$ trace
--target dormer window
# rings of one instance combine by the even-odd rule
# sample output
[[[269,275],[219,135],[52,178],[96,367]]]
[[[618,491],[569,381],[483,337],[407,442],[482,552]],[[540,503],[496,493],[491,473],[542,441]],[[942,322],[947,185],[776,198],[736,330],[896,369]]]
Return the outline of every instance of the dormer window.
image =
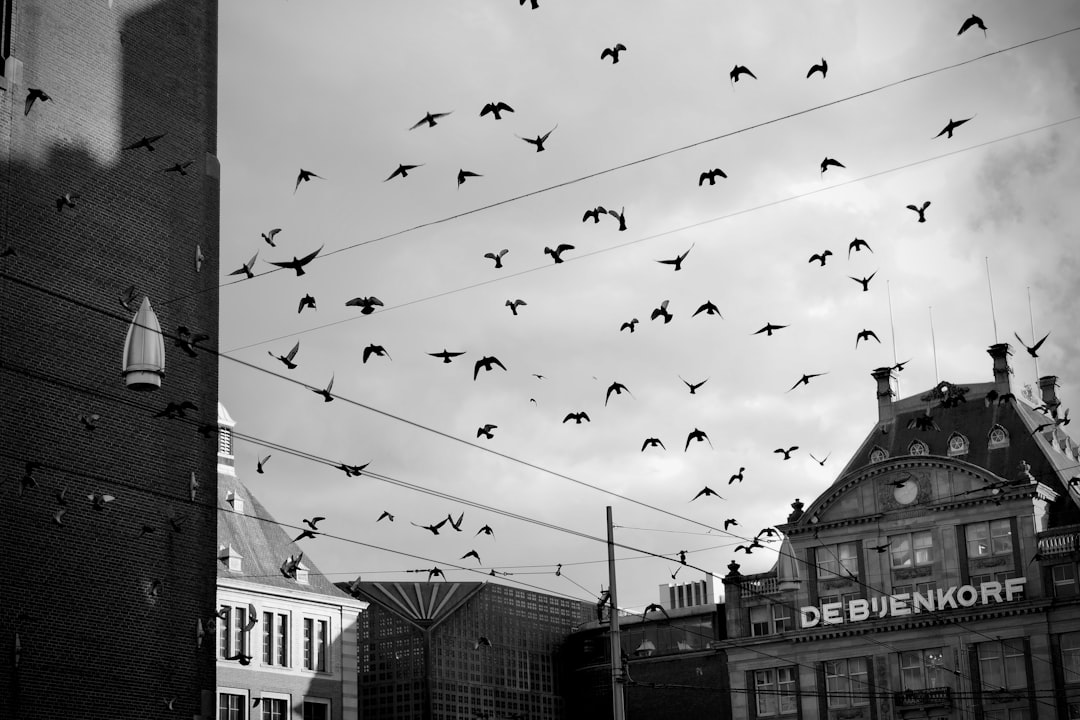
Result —
[[[955,456],[966,455],[969,451],[969,443],[966,437],[959,433],[953,433],[948,440],[948,456]]]
[[[244,511],[244,501],[234,490],[227,491],[226,500],[232,507],[233,511],[242,514]]]
[[[995,424],[991,429],[988,438],[988,445],[989,449],[993,449],[1005,447],[1009,446],[1009,436],[1007,432],[1001,425]]]
[[[305,565],[302,562],[297,565],[295,579],[299,584],[309,584],[309,572]]]
[[[869,458],[871,463],[876,463],[883,462],[888,457],[888,453],[881,447],[875,446],[870,453]]]
[[[231,545],[223,545],[219,547],[219,560],[226,565],[230,572],[242,572],[242,564],[243,556],[238,553]]]
[[[929,452],[929,447],[922,441],[917,439],[912,441],[908,448],[908,455],[927,455]]]

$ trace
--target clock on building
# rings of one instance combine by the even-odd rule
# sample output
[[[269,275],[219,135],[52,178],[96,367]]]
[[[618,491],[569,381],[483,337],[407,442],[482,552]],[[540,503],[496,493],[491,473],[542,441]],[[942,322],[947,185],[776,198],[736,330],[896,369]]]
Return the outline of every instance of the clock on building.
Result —
[[[898,503],[906,505],[912,503],[917,498],[918,492],[918,486],[914,481],[909,479],[901,485],[895,487],[893,494],[894,498]]]

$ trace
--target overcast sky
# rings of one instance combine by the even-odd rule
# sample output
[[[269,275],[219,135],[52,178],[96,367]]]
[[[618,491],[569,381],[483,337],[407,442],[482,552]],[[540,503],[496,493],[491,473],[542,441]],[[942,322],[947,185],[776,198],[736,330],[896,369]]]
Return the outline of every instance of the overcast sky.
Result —
[[[283,1],[220,4],[221,318],[221,360],[221,398],[243,435],[290,450],[237,441],[237,473],[279,521],[293,525],[318,514],[329,537],[303,541],[303,551],[335,580],[426,580],[404,571],[440,567],[450,580],[514,582],[590,601],[608,584],[604,510],[613,505],[618,550],[619,605],[640,611],[679,567],[675,555],[722,578],[732,558],[748,573],[769,569],[776,552],[733,553],[762,528],[784,522],[795,497],[808,503],[831,483],[878,418],[872,369],[904,360],[899,396],[921,394],[942,379],[962,384],[991,381],[990,344],[1012,343],[1015,391],[1036,383],[1036,365],[1015,339],[1049,336],[1039,352],[1038,375],[1058,374],[1064,407],[1075,399],[1080,373],[1075,321],[1080,217],[1080,31],[1080,11],[1076,2],[758,3],[541,0],[537,11],[511,0]],[[321,249],[303,276],[268,265]],[[611,215],[583,222],[583,213],[598,206],[625,211],[625,232]],[[438,536],[418,527],[464,513],[461,533],[444,524]],[[372,295],[384,304],[366,316],[345,301]],[[473,376],[475,363],[494,355],[506,367]],[[353,464],[410,487],[333,468]],[[256,277],[228,276],[257,253]],[[333,376],[335,401],[326,403],[305,386],[324,388]],[[515,111],[480,117],[483,105],[501,101]],[[974,11],[988,28],[956,33]],[[300,341],[293,371],[276,360]],[[700,186],[699,175],[716,167],[729,176]],[[466,353],[447,364],[427,354],[447,349]],[[950,120],[967,119],[951,137],[935,137]],[[930,201],[923,224],[906,205]],[[570,244],[558,265],[543,250]],[[671,323],[649,316],[666,299]],[[683,567],[677,581],[701,579],[702,571]],[[788,326],[771,336],[753,333],[768,323]],[[300,168],[322,176],[295,187]],[[550,132],[542,153],[525,141]],[[411,130],[428,112],[451,114]],[[362,355],[370,344],[384,347],[389,357]],[[483,255],[506,249],[501,269]],[[616,65],[601,52],[624,44]],[[723,317],[694,311],[710,300]],[[491,423],[493,439],[477,438],[477,427]],[[707,485],[723,496],[691,499]],[[829,73],[805,76],[824,57]],[[661,262],[688,252],[679,270]],[[728,77],[737,64],[758,76]],[[272,248],[259,235],[280,227]],[[296,312],[305,293],[318,307]],[[798,445],[787,462],[773,450]],[[399,164],[419,166],[387,181]],[[819,170],[826,156],[846,166]],[[591,422],[562,421],[583,410]],[[864,328],[880,337],[855,344]],[[686,442],[698,428],[710,442]],[[640,449],[650,436],[667,447]],[[458,185],[459,169],[479,174]],[[824,267],[809,257],[831,250]],[[605,395],[615,381],[629,393]],[[870,246],[849,254],[855,237]],[[683,381],[706,383],[691,395]],[[524,299],[514,316],[505,301]],[[802,374],[822,374],[793,389]],[[727,484],[742,466],[744,483]]]

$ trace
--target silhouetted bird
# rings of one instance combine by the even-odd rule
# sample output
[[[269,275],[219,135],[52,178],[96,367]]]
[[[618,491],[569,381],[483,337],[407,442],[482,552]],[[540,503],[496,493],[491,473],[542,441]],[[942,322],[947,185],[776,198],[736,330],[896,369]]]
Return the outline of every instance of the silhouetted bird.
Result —
[[[818,253],[813,255],[809,258],[808,262],[811,263],[815,261],[819,261],[821,266],[825,266],[827,258],[833,254],[831,250],[825,249],[822,253]]]
[[[931,201],[924,201],[920,207],[913,204],[905,206],[918,214],[918,223],[926,223],[925,214],[926,209],[931,205]]]
[[[619,62],[619,56],[620,52],[625,51],[626,47],[621,42],[610,48],[605,48],[602,52],[600,58],[602,61],[608,57],[612,57],[612,64],[615,64]]]
[[[699,177],[699,187],[703,185],[707,179],[710,185],[715,185],[716,179],[718,177],[729,178],[724,171],[718,168],[715,168],[701,173]]]
[[[541,152],[545,149],[544,144],[550,135],[558,126],[557,125],[543,135],[539,135],[534,139],[526,138],[518,135],[518,137],[528,143],[536,146],[536,152]]]
[[[946,126],[935,136],[935,139],[945,134],[948,138],[952,138],[954,130],[972,119],[973,118],[967,118],[956,121],[950,119]]]
[[[141,148],[145,148],[152,153],[155,149],[153,143],[158,141],[166,135],[162,134],[148,137],[144,136],[139,140],[124,147],[123,150],[136,150]]]
[[[963,22],[957,34],[958,36],[961,35],[972,27],[977,27],[983,31],[985,38],[987,29],[982,19],[973,14]]]
[[[735,65],[729,73],[729,78],[732,83],[738,82],[742,75],[748,75],[752,78],[757,79],[757,76],[745,66],[741,65]]]
[[[500,101],[485,104],[480,113],[480,118],[488,114],[492,114],[495,120],[501,120],[501,112],[515,112],[513,108],[504,102]]]
[[[1048,338],[1049,332],[1041,339],[1032,346],[1027,346],[1017,333],[1013,332],[1018,340],[1025,348],[1028,354],[1033,358],[1039,358],[1037,352],[1041,347],[1047,338]]]
[[[812,65],[807,73],[806,78],[810,78],[815,72],[820,72],[824,80],[826,78],[828,70],[828,65],[826,60],[822,57],[821,63]]]
[[[437,125],[437,120],[447,116],[454,111],[449,111],[447,112],[436,112],[438,113],[427,112],[427,114],[408,129],[412,130],[426,124],[430,127]]]
[[[281,262],[269,262],[271,264],[284,269],[293,269],[298,277],[305,274],[304,267],[312,261],[320,253],[324,246],[320,246],[317,250],[301,258],[294,256],[292,260]]]
[[[28,116],[29,113],[35,102],[35,101],[40,100],[43,102],[50,101],[51,97],[41,89],[33,88],[28,88],[28,92],[24,104],[24,116]]]

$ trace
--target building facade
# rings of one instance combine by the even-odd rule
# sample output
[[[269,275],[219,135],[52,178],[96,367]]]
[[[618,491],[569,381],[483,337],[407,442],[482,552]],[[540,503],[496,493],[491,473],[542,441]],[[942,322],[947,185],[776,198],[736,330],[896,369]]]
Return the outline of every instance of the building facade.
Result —
[[[1080,717],[1080,605],[1077,598],[1077,551],[1080,547],[1080,497],[1077,493],[1079,448],[1064,432],[1068,416],[1060,411],[1053,377],[1041,378],[1040,408],[1011,393],[1008,345],[992,345],[993,381],[966,385],[944,382],[916,396],[894,401],[889,367],[876,370],[879,420],[834,483],[808,505],[796,500],[786,523],[776,526],[785,536],[776,565],[770,572],[744,576],[733,562],[725,579],[733,717],[811,719],[974,718],[978,720],[1020,720]]]
[[[233,420],[219,403],[219,440],[218,461],[219,524],[217,556],[217,614],[208,619],[217,658],[217,720],[355,720],[359,717],[357,685],[357,619],[367,604],[342,591],[318,571],[288,528],[279,525],[237,476],[232,448]]]
[[[0,718],[80,717],[95,720],[162,715],[208,717],[214,712],[215,662],[211,649],[197,647],[197,623],[215,608],[216,452],[200,428],[215,426],[218,369],[215,354],[177,343],[179,325],[208,338],[202,345],[217,346],[218,305],[217,22],[216,0],[128,0],[114,3],[0,0],[0,385],[5,390],[0,418],[0,526],[7,568],[0,599]],[[156,391],[134,391],[121,376],[127,333],[142,300],[148,299],[165,334],[150,333],[159,363],[145,369],[160,385]],[[163,171],[172,164],[191,161],[184,176]],[[123,149],[161,134],[152,145]]]
[[[361,716],[367,720],[451,720],[455,718],[534,718],[538,720],[560,720],[577,717],[565,704],[563,644],[568,634],[596,612],[588,603],[528,590],[486,582],[463,583],[434,581],[410,583],[358,582],[351,587],[353,594],[371,604],[361,618],[359,649]]]

